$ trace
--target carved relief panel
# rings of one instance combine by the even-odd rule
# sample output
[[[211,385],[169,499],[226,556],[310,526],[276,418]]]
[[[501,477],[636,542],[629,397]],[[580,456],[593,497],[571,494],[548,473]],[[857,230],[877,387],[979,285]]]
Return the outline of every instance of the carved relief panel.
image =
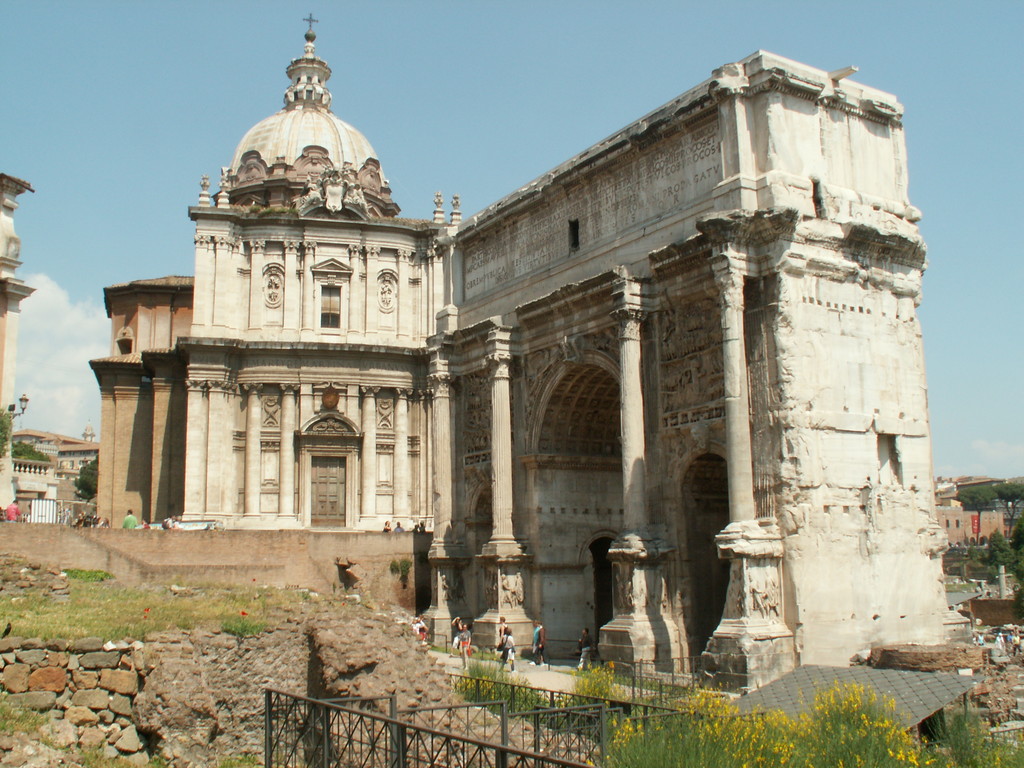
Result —
[[[658,314],[658,344],[661,368],[660,407],[666,425],[678,425],[715,417],[718,410],[702,411],[701,407],[719,400],[724,396],[724,384],[721,347],[722,337],[719,311],[713,299],[708,298],[671,308]]]
[[[490,375],[488,370],[484,369],[460,377],[466,458],[468,463],[474,454],[489,452],[491,441],[491,425],[490,412],[491,406]]]

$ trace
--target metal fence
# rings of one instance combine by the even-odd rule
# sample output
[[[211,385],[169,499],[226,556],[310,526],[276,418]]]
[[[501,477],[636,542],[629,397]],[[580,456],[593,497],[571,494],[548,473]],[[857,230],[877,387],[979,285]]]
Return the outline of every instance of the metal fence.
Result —
[[[392,699],[389,704],[389,716],[373,710],[374,702],[356,699],[317,700],[269,689],[265,692],[264,767],[272,768],[437,768],[586,768],[586,764],[508,745],[428,727],[400,718]]]
[[[681,657],[660,661],[616,662],[610,665],[613,669],[618,684],[629,691],[630,699],[652,701],[669,706],[676,700],[687,697],[693,688],[714,688],[714,678],[703,670],[700,657]]]

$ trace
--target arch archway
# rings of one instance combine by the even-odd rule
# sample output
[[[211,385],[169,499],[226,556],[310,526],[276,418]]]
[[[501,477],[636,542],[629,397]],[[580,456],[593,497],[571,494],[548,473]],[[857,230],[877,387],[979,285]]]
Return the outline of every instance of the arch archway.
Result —
[[[608,557],[608,552],[613,540],[610,536],[603,536],[594,540],[589,547],[592,563],[594,600],[594,621],[593,625],[595,636],[598,629],[612,620],[613,616],[613,566]]]
[[[685,473],[683,493],[684,505],[682,522],[687,534],[687,553],[683,564],[688,576],[690,609],[686,622],[690,645],[690,655],[700,655],[720,622],[725,603],[729,580],[729,561],[719,559],[715,538],[729,523],[729,506],[727,464],[721,456],[710,453],[695,457]]]
[[[611,620],[611,565],[606,557],[610,544],[621,529],[623,508],[618,377],[601,361],[584,358],[579,362],[562,362],[548,370],[549,379],[536,388],[535,421],[527,426],[527,440],[531,453],[523,457],[526,521],[540,577],[532,594],[550,637],[565,640],[577,637],[582,627],[589,627],[596,637],[600,626]]]

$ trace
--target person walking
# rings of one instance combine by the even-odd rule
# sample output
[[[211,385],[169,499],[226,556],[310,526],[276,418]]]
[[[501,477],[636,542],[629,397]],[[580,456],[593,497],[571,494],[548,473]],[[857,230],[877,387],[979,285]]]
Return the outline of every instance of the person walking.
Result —
[[[589,631],[589,628],[584,628],[578,642],[578,648],[580,655],[578,669],[580,670],[590,666],[592,657],[592,643]]]
[[[515,645],[511,628],[506,626],[504,632],[501,644],[501,664],[503,668],[507,661],[510,665],[510,671],[515,672]]]
[[[532,650],[533,658],[530,665],[543,665],[545,656],[546,635],[546,631],[540,620],[534,622],[533,639]]]
[[[464,622],[460,624],[459,642],[463,669],[468,668],[468,658],[471,653],[471,647],[472,637],[469,625]]]

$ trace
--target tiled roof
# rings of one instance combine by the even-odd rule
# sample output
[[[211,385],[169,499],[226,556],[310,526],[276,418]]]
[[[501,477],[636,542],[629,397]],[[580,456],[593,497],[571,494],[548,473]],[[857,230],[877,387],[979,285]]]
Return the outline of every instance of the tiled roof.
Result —
[[[793,718],[811,710],[817,690],[828,690],[835,685],[858,684],[883,697],[894,700],[898,717],[905,727],[914,726],[945,706],[955,701],[973,688],[977,680],[971,677],[947,673],[923,672],[862,667],[834,667],[810,665],[801,667],[779,679],[740,698],[737,702],[741,712],[780,710]]]
[[[195,279],[191,276],[166,276],[157,278],[136,280],[125,283],[116,284],[108,287],[110,288],[135,287],[171,287],[192,286]]]

